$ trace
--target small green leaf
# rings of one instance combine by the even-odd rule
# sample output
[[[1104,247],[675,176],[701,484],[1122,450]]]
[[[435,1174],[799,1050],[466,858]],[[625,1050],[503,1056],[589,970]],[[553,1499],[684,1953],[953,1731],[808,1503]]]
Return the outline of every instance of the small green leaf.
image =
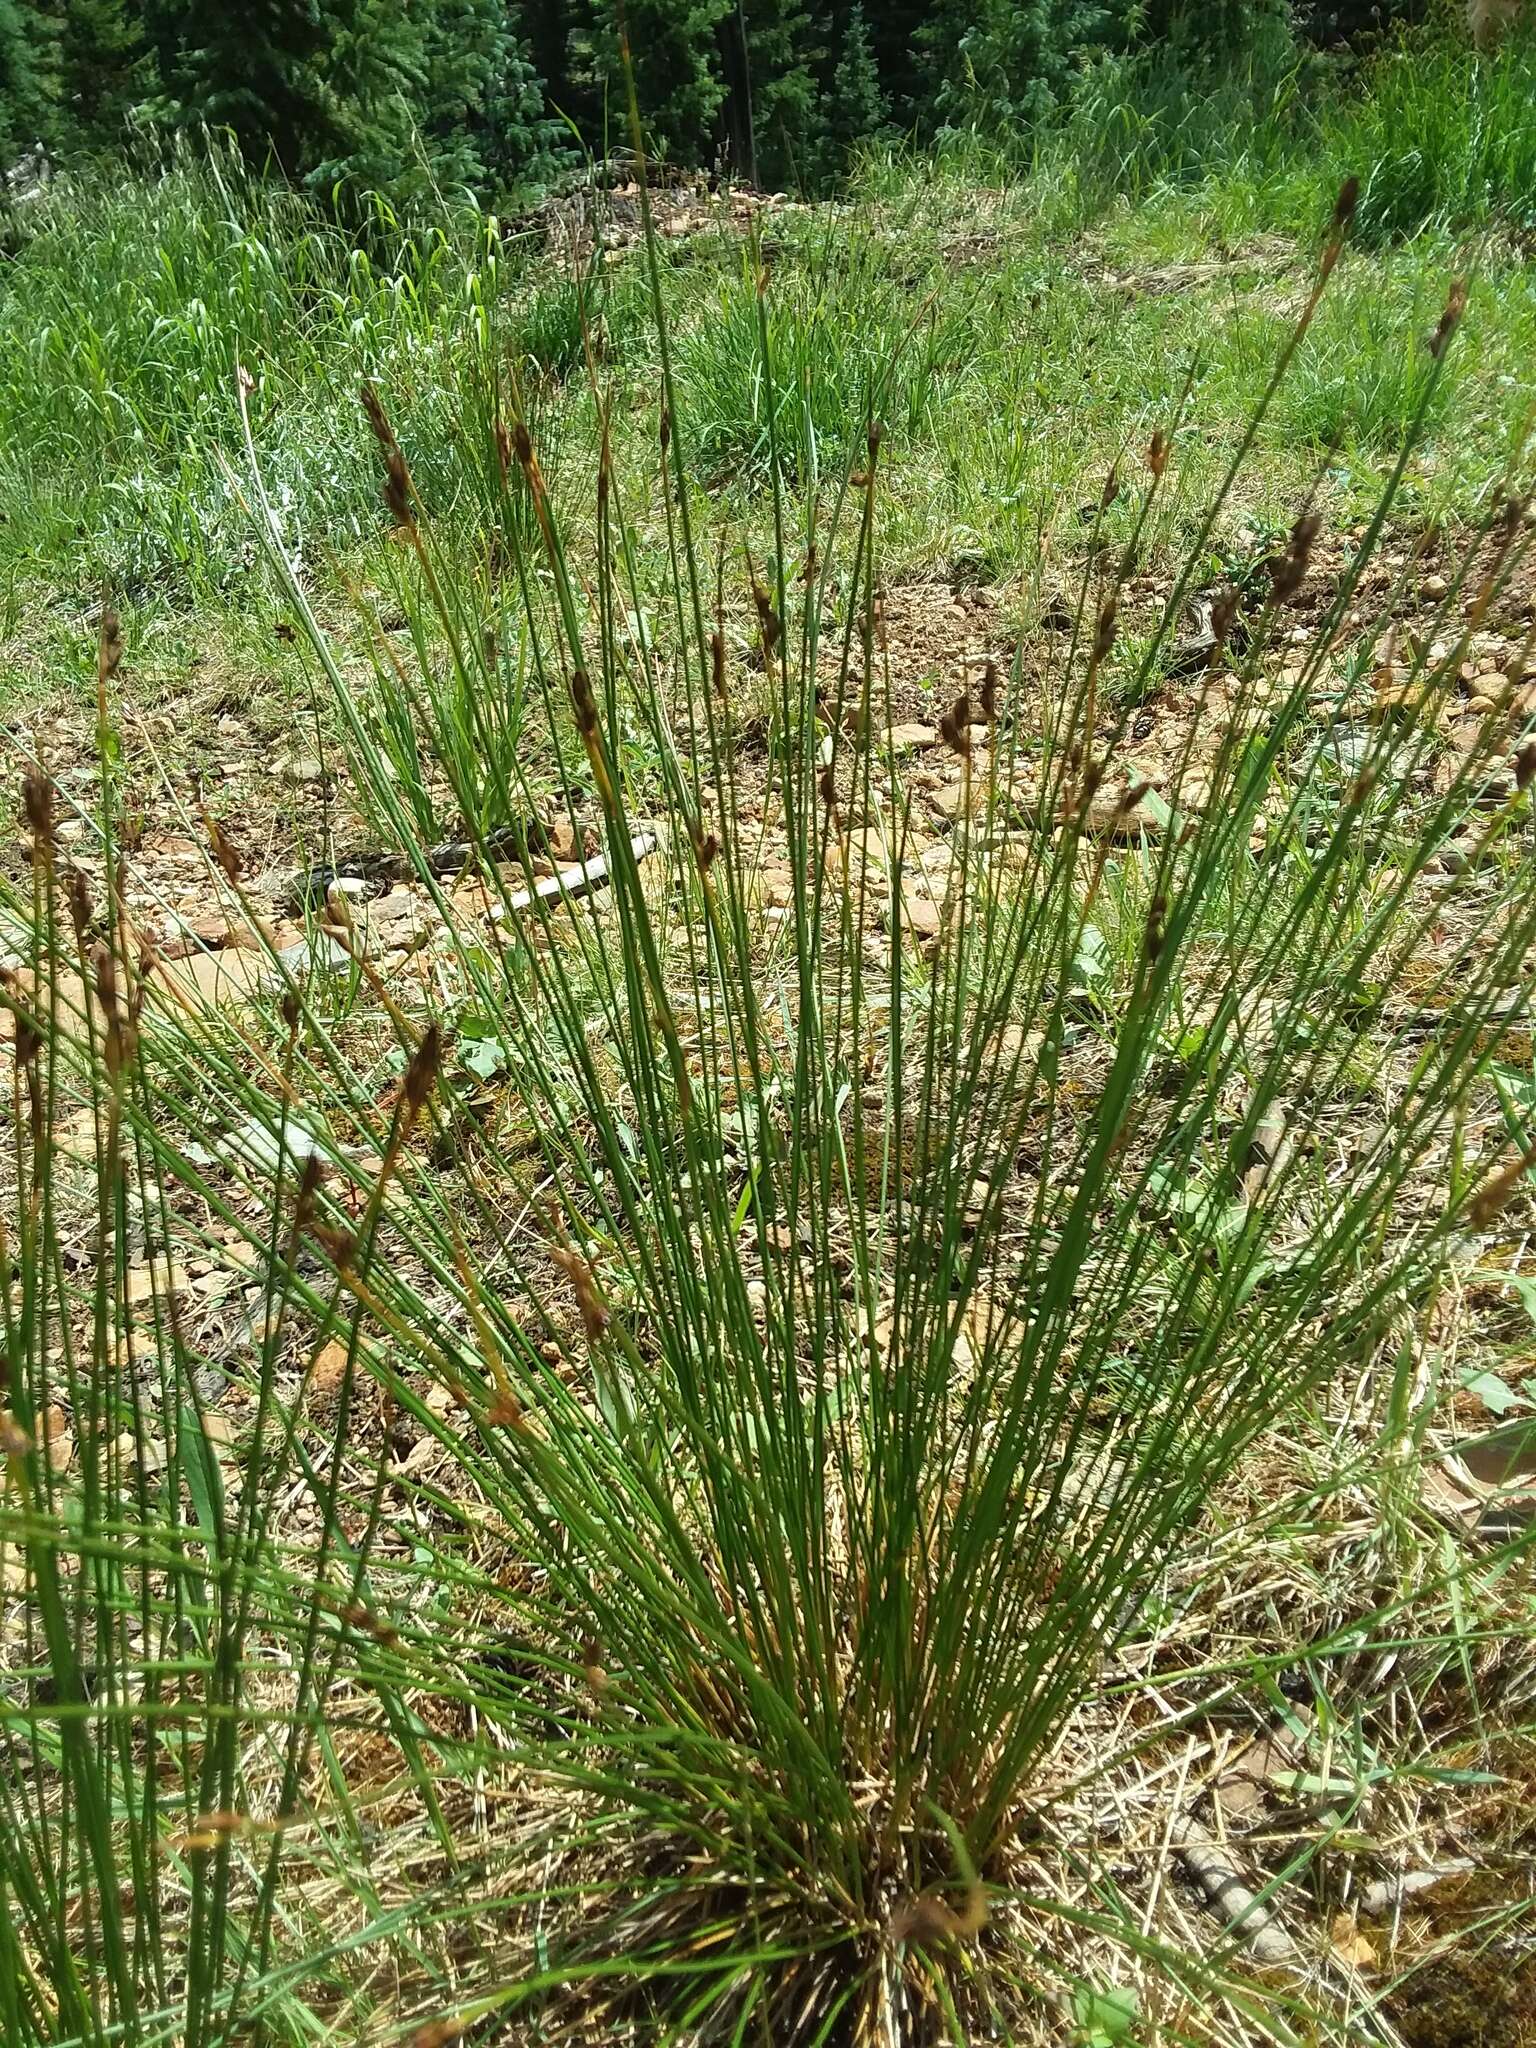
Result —
[[[1074,1993],[1074,2017],[1079,2030],[1082,2048],[1111,2048],[1127,2039],[1138,2015],[1137,1997],[1134,1991],[1118,1987],[1099,1989],[1083,1986]]]
[[[507,1063],[506,1047],[497,1038],[473,1038],[460,1041],[458,1052],[459,1061],[468,1071],[480,1078],[489,1080],[502,1071]]]
[[[1531,1406],[1527,1397],[1511,1388],[1497,1375],[1490,1371],[1481,1371],[1468,1375],[1462,1382],[1464,1389],[1475,1396],[1494,1415],[1501,1416],[1512,1409]]]

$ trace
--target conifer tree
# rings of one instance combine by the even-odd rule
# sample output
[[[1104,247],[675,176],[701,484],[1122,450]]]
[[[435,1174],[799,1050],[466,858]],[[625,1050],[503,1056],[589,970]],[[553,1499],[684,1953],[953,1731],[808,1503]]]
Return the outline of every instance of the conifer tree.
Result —
[[[60,115],[66,142],[96,143],[114,140],[148,87],[147,53],[142,12],[123,0],[65,0],[60,47]]]
[[[59,26],[56,18],[35,0],[0,0],[0,175],[10,170],[18,157],[39,145],[50,149],[58,144],[59,62]]]
[[[729,93],[726,116],[732,168],[762,185],[803,185],[814,181],[824,150],[826,116],[821,81],[827,59],[827,14],[797,0],[736,0],[720,25]]]
[[[828,170],[835,176],[845,172],[858,146],[879,136],[887,128],[890,108],[881,84],[870,26],[860,0],[856,0],[845,22],[833,78],[827,121]]]

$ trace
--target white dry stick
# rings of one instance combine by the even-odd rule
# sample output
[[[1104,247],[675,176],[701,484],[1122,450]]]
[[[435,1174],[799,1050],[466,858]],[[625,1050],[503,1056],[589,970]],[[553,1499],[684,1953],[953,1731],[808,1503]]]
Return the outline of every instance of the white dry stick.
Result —
[[[577,900],[591,893],[609,878],[609,864],[606,855],[599,854],[586,861],[574,864],[536,882],[531,888],[519,891],[510,896],[504,904],[493,904],[493,916],[498,919],[527,909],[537,901],[562,897]],[[654,834],[642,833],[633,837],[631,847],[632,857],[638,863],[657,849],[658,841]]]
[[[1292,1960],[1296,1953],[1294,1941],[1240,1875],[1229,1852],[1208,1835],[1198,1834],[1184,1843],[1180,1852],[1186,1865],[1212,1903],[1231,1923],[1233,1928],[1261,1962],[1276,1963]]]

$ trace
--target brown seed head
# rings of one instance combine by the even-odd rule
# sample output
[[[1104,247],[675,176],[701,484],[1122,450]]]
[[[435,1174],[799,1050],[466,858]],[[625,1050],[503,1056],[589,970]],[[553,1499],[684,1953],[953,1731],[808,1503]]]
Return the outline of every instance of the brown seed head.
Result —
[[[411,2038],[410,2048],[450,2048],[450,2044],[460,2039],[465,2031],[465,2022],[452,2017],[427,2023],[418,2028]]]
[[[1427,342],[1428,351],[1433,359],[1438,360],[1443,354],[1465,311],[1467,296],[1465,281],[1458,277],[1452,280],[1445,306],[1436,329]]]
[[[55,789],[51,778],[41,771],[28,772],[23,781],[22,792],[23,813],[26,823],[33,836],[35,849],[51,856],[54,845],[54,805]]]
[[[104,606],[100,621],[98,645],[98,675],[100,683],[105,684],[115,675],[124,651],[118,615],[111,606]]]
[[[1344,181],[1337,196],[1330,224],[1330,231],[1336,235],[1342,233],[1350,224],[1354,216],[1358,200],[1360,185],[1359,177],[1351,174]]]
[[[989,659],[986,663],[979,693],[980,710],[983,721],[990,725],[995,721],[997,709],[998,675],[995,662]]]
[[[1519,791],[1524,792],[1536,778],[1536,743],[1531,743],[1522,747],[1515,756],[1516,783]]]
[[[773,605],[771,594],[760,582],[754,579],[753,594],[761,628],[762,648],[765,657],[770,657],[782,634],[782,625]]]
[[[1160,427],[1154,432],[1147,451],[1147,464],[1154,478],[1160,479],[1164,473],[1167,465],[1169,450],[1168,438]]]
[[[591,1267],[579,1253],[553,1245],[549,1250],[553,1261],[571,1280],[588,1345],[597,1345],[608,1325],[610,1314],[600,1294]]]
[[[69,873],[67,896],[69,912],[77,943],[83,943],[94,919],[94,909],[87,877],[78,867],[72,867]]]
[[[13,1036],[15,1061],[18,1068],[24,1070],[31,1066],[37,1058],[42,1044],[42,1035],[37,1021],[17,1010],[12,1013],[14,1018]]]
[[[301,1168],[295,1205],[295,1228],[300,1231],[308,1229],[313,1221],[316,1197],[323,1178],[323,1165],[318,1155],[311,1153]]]
[[[1510,1161],[1479,1190],[1468,1205],[1468,1220],[1474,1230],[1484,1230],[1492,1224],[1508,1203],[1525,1174],[1536,1161],[1536,1144]]]
[[[1278,603],[1287,603],[1296,595],[1305,579],[1314,545],[1321,529],[1322,518],[1320,513],[1313,511],[1301,515],[1293,525],[1285,552],[1272,563],[1271,570],[1274,601]]]
[[[0,1411],[0,1454],[9,1459],[21,1459],[32,1449],[32,1439],[21,1426],[12,1411]]]
[[[397,526],[406,527],[415,524],[411,479],[403,454],[397,447],[386,454],[386,475],[382,489],[386,507]]]
[[[1114,646],[1117,633],[1118,606],[1116,598],[1112,597],[1106,602],[1098,617],[1093,650],[1093,660],[1100,661],[1106,658]]]
[[[365,382],[361,389],[362,401],[369,426],[376,440],[387,456],[391,451],[397,451],[398,445],[376,389],[371,382]]]
[[[711,634],[710,641],[712,672],[712,684],[716,697],[723,703],[726,696],[726,684],[725,643],[723,633],[717,629]]]
[[[570,686],[573,705],[578,727],[585,739],[596,733],[598,721],[597,709],[590,679],[584,668],[577,667],[572,672]]]
[[[407,1068],[402,1084],[402,1101],[407,1122],[413,1121],[431,1095],[441,1066],[442,1048],[442,1032],[435,1021],[428,1027]]]
[[[204,824],[209,836],[212,853],[218,866],[231,883],[237,882],[243,869],[239,854],[217,820],[204,811]]]

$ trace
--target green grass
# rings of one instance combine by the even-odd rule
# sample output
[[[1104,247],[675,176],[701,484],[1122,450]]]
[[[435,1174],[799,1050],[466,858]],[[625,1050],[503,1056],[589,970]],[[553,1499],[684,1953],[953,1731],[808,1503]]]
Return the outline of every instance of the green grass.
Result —
[[[1193,369],[1207,487],[1251,411],[1332,194],[1348,173],[1363,181],[1351,287],[1329,311],[1270,434],[1274,507],[1298,486],[1316,446],[1338,444],[1340,482],[1363,507],[1380,487],[1425,376],[1419,343],[1456,271],[1473,270],[1477,346],[1442,384],[1417,463],[1433,516],[1471,517],[1504,466],[1532,402],[1533,302],[1526,266],[1510,242],[1530,193],[1531,46],[1521,41],[1477,65],[1447,36],[1384,52],[1348,90],[1281,52],[1257,53],[1248,80],[1200,89],[1169,58],[1095,75],[1075,116],[1021,167],[971,144],[934,165],[871,162],[843,208],[774,217],[765,237],[781,414],[774,427],[792,496],[843,461],[876,394],[903,480],[882,527],[888,566],[913,570],[955,556],[1001,565],[1060,522],[1068,480],[1107,466],[1166,414]],[[621,400],[608,420],[616,461],[637,477],[659,430],[657,369],[634,258],[611,254],[578,277],[541,271],[533,239],[471,232],[460,217],[404,237],[381,217],[366,254],[299,197],[253,181],[225,156],[188,153],[144,176],[80,169],[15,214],[0,303],[14,345],[0,371],[0,616],[18,685],[49,672],[57,621],[105,581],[131,609],[137,640],[171,616],[217,645],[230,613],[267,588],[217,457],[235,444],[237,364],[253,375],[257,446],[311,576],[364,575],[382,523],[352,393],[373,380],[412,439],[418,483],[435,519],[474,521],[458,455],[486,351],[539,387],[543,443],[568,449],[574,478],[589,468],[598,430],[584,367],[590,345]],[[697,518],[760,526],[767,451],[764,387],[754,364],[756,285],[739,235],[723,229],[664,247],[679,368],[694,394],[689,455]],[[1206,273],[1164,289],[1154,274],[1183,263]]]

